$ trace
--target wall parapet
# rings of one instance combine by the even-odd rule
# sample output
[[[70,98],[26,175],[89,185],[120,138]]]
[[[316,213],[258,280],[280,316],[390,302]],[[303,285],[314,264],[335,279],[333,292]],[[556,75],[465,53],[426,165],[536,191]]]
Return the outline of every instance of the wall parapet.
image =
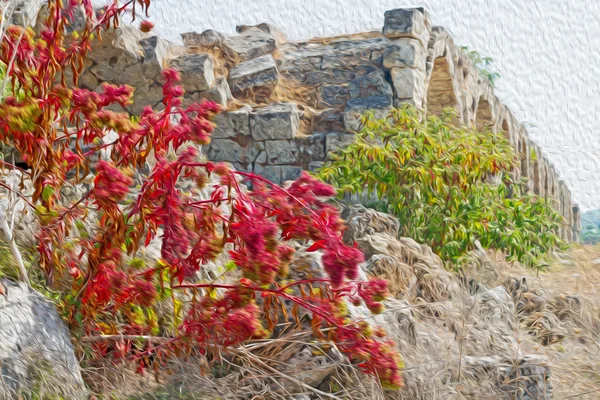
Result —
[[[571,192],[542,151],[530,138],[527,129],[495,95],[493,85],[478,70],[465,51],[455,44],[453,38],[444,28],[432,26],[427,9],[416,7],[385,11],[382,31],[290,42],[280,30],[269,24],[236,27],[237,35],[228,36],[212,30],[182,33],[183,47],[126,25],[105,33],[103,42],[95,43],[79,82],[82,87],[97,91],[103,82],[132,85],[135,89],[133,104],[118,110],[137,114],[147,105],[161,107],[162,96],[160,72],[167,66],[177,68],[181,73],[186,102],[210,99],[222,105],[226,111],[216,117],[217,127],[211,144],[204,149],[210,160],[230,162],[238,169],[257,173],[276,183],[294,179],[304,170],[314,170],[324,163],[329,153],[351,142],[359,125],[359,115],[367,110],[383,116],[394,107],[408,103],[435,115],[447,107],[457,109],[457,122],[504,133],[519,155],[520,167],[514,171],[516,176],[528,178],[527,191],[550,200],[567,221],[560,234],[569,241],[579,241],[579,209],[573,202]]]

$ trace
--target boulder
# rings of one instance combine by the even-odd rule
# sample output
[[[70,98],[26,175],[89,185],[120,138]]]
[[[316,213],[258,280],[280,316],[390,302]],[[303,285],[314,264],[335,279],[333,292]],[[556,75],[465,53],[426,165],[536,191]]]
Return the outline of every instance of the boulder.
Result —
[[[212,56],[208,54],[186,54],[170,61],[170,67],[171,67],[179,71],[181,76],[181,84],[186,91],[187,92],[205,91],[212,88],[215,82],[214,67],[214,62]]]
[[[397,237],[400,226],[399,220],[393,216],[359,205],[354,205],[344,209],[341,215],[346,222],[347,228],[344,234],[344,241],[351,244],[359,238],[378,233],[390,235],[392,237]]]
[[[71,399],[85,398],[85,388],[80,369],[70,338],[68,329],[60,318],[54,306],[41,295],[24,284],[1,279],[0,284],[0,363],[1,367],[0,390],[0,398],[15,398],[18,393],[27,397],[44,381],[47,396],[60,396]]]
[[[284,44],[286,42],[286,38],[285,33],[275,26],[271,24],[267,23],[261,23],[254,26],[240,25],[236,26],[236,32],[240,34],[248,33],[248,32],[253,30],[258,29],[269,35],[271,37],[275,39],[278,45]]]
[[[266,55],[255,59],[238,64],[230,70],[229,78],[229,82],[233,95],[238,99],[252,98],[258,101],[264,101],[268,100],[279,81],[279,74],[275,60],[271,55]]]
[[[254,110],[250,116],[250,130],[253,138],[258,141],[285,139],[294,139],[299,128],[300,118],[300,113],[295,103],[275,103],[270,105],[263,107]]]

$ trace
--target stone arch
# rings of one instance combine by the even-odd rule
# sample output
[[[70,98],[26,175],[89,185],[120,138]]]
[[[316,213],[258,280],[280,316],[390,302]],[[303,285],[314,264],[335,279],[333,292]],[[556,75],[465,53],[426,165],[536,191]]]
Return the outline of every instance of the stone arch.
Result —
[[[511,133],[512,133],[507,118],[504,118],[501,125],[501,129],[505,138],[510,141],[512,140]],[[519,150],[519,153],[521,153],[521,150]]]
[[[452,76],[450,72],[450,67],[446,56],[438,57],[434,60],[433,67],[429,82],[427,94],[427,109],[430,114],[440,115],[444,108],[452,108],[459,111]]]
[[[494,120],[493,115],[492,108],[488,100],[487,100],[482,97],[479,100],[477,107],[476,115],[475,120],[477,129],[481,129],[482,130],[486,128],[491,128],[494,124]]]

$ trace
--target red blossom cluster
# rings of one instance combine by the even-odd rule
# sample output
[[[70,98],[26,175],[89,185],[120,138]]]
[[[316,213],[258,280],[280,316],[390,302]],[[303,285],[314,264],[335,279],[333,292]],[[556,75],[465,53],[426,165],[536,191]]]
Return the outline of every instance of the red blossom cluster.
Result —
[[[163,72],[163,109],[159,111],[146,107],[135,122],[124,112],[109,111],[112,106],[129,104],[133,88],[106,84],[97,92],[69,87],[64,78],[68,70],[76,81],[95,36],[118,23],[118,16],[130,7],[147,8],[149,1],[114,2],[97,14],[89,0],[70,0],[67,5],[50,0],[48,20],[39,36],[32,30],[9,26],[0,51],[0,61],[14,66],[8,71],[15,94],[0,104],[0,141],[14,146],[28,163],[35,191],[33,199],[41,224],[39,239],[40,260],[50,286],[61,293],[70,328],[88,337],[111,334],[152,335],[157,324],[153,308],[159,301],[172,301],[174,315],[182,310],[176,291],[188,291],[192,301],[186,305],[183,321],[172,315],[170,329],[200,345],[228,346],[268,335],[271,326],[263,327],[278,299],[288,300],[312,313],[315,331],[327,328],[336,344],[367,371],[378,375],[386,385],[400,386],[400,362],[392,344],[371,333],[362,325],[350,321],[342,310],[345,299],[362,299],[371,310],[379,312],[386,289],[384,281],[356,282],[363,257],[359,250],[342,242],[343,223],[337,210],[326,201],[335,194],[333,188],[305,173],[286,190],[256,175],[230,169],[227,165],[204,161],[196,147],[209,143],[213,125],[211,119],[220,109],[213,101],[182,107],[183,88],[177,86],[178,72],[168,69]],[[288,267],[294,256],[291,240],[311,241],[310,251],[322,251],[326,278],[319,283],[325,295],[317,296],[310,290],[303,296],[290,295],[289,287],[307,285],[310,281],[287,282]],[[238,283],[227,285],[198,281],[197,272],[227,250],[241,278]],[[83,172],[94,174],[93,188],[78,199],[65,200],[60,193],[65,186],[78,184]],[[151,267],[132,261],[140,249],[161,238],[161,260]],[[84,6],[88,25],[80,35],[65,37],[64,31],[76,6]],[[134,189],[131,174],[142,174],[142,188]],[[180,182],[194,182],[195,191],[182,192]],[[118,138],[113,143],[101,143],[108,132],[115,132]],[[155,161],[147,175],[141,171],[151,155]],[[125,345],[118,354],[135,353],[133,348]],[[243,180],[252,182],[252,191],[242,187]],[[198,195],[202,189],[210,191],[208,198]],[[255,297],[265,298],[261,308]],[[103,151],[108,155],[94,164]],[[151,29],[151,23],[142,23],[145,30]],[[207,186],[214,176],[218,182]],[[138,312],[145,307],[148,314]]]

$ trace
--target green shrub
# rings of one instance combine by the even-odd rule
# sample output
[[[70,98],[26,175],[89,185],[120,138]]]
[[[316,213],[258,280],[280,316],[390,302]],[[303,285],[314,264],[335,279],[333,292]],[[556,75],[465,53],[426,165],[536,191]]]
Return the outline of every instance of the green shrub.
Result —
[[[538,196],[521,193],[526,181],[513,179],[510,172],[519,164],[511,146],[501,133],[482,132],[466,127],[452,125],[453,112],[446,110],[442,117],[425,117],[423,113],[410,107],[393,110],[385,121],[376,121],[371,114],[364,117],[364,127],[353,144],[333,155],[331,160],[317,174],[337,188],[340,195],[353,194],[377,199],[373,207],[396,215],[401,223],[401,234],[430,245],[443,259],[457,265],[465,254],[474,247],[475,240],[479,240],[483,247],[503,250],[510,260],[517,260],[529,266],[541,268],[543,257],[554,248],[566,246],[558,234],[563,219],[551,206]]]

